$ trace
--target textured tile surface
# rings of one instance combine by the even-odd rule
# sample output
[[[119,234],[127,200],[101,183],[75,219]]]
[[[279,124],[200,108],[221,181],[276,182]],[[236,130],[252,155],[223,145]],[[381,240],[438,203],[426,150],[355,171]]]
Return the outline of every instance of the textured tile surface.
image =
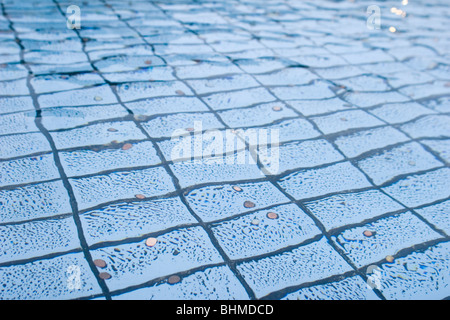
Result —
[[[0,0],[0,280],[0,299],[176,299],[343,299],[449,299],[450,175],[450,70],[447,3],[443,0],[417,0],[394,5],[386,2],[313,0],[228,1],[196,0],[62,1]],[[66,10],[73,3],[81,9],[81,29],[69,29]],[[369,29],[367,7],[377,4],[382,14],[381,29]]]

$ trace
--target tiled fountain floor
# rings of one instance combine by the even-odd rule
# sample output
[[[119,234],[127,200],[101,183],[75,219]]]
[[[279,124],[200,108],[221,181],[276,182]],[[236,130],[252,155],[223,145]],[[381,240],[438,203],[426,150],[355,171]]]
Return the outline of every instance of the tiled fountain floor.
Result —
[[[0,299],[442,299],[450,296],[450,72],[449,6],[445,0],[383,1],[210,0],[150,1],[61,1],[1,0],[0,44]],[[81,29],[68,29],[65,14],[71,4],[81,8]],[[243,129],[279,137],[280,145],[264,149],[262,140],[252,140]],[[375,3],[381,10],[381,30],[369,30],[367,8]],[[194,159],[173,151],[182,145],[194,150]]]

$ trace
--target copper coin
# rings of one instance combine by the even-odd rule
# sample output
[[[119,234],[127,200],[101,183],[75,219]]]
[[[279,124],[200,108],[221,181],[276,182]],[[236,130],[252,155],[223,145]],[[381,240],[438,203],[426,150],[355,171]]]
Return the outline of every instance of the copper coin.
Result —
[[[110,128],[108,129],[107,130],[107,131],[112,132],[117,132],[118,130],[114,128]]]
[[[241,188],[238,186],[234,186],[232,187],[233,189],[234,190],[238,192],[242,192],[242,188]]]
[[[364,236],[369,237],[373,236],[373,233],[369,230],[365,230],[363,233]]]
[[[106,272],[103,272],[99,274],[99,277],[104,280],[110,279],[111,277],[111,275],[110,274]]]
[[[273,111],[281,111],[282,109],[283,108],[279,106],[275,106],[271,109],[273,109]]]
[[[344,117],[340,118],[341,121],[348,121],[348,119]]]
[[[153,62],[150,60],[146,60],[144,63],[148,65],[149,65]]]
[[[394,261],[394,257],[390,255],[387,255],[389,256],[385,256],[387,257],[385,258],[387,262],[392,263]]]
[[[195,129],[190,127],[185,129],[185,130],[189,132],[195,131],[193,130]]]
[[[178,90],[177,89],[176,94],[181,95],[185,95],[185,94],[182,90]]]
[[[274,212],[269,212],[268,214],[267,212],[267,217],[270,219],[276,219],[278,218],[278,214]]]
[[[100,268],[105,268],[106,266],[106,262],[104,260],[100,259],[97,259],[93,261],[95,266],[99,267]]]
[[[168,283],[171,284],[175,284],[181,281],[181,278],[179,276],[175,275],[171,276],[168,279]]]
[[[136,121],[142,121],[146,120],[146,116],[144,115],[135,115],[134,118]]]
[[[136,194],[135,197],[138,199],[145,199],[146,198],[145,195],[140,194]]]
[[[155,246],[158,241],[156,238],[151,238],[153,237],[149,238],[146,241],[146,245],[150,247],[151,247]]]
[[[255,207],[255,204],[253,202],[249,201],[245,201],[244,203],[244,207],[247,208],[251,208]]]
[[[127,143],[122,146],[122,150],[127,150],[133,147],[133,145],[129,143]]]
[[[255,225],[259,225],[260,221],[257,219],[253,219],[251,222],[251,224],[257,226]]]

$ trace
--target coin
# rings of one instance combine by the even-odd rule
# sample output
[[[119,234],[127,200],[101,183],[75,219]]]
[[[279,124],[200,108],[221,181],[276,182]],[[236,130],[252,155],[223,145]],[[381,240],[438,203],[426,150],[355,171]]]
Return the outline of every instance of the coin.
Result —
[[[122,146],[122,150],[128,150],[133,147],[133,145],[129,143],[127,143]]]
[[[150,247],[153,247],[155,244],[156,246],[156,244],[158,240],[156,238],[150,237],[152,238],[148,238],[146,241],[146,245]]]
[[[278,218],[278,214],[274,212],[269,212],[268,214],[267,212],[267,217],[270,219],[276,219]]]
[[[110,274],[106,272],[103,272],[99,274],[99,277],[104,280],[110,279],[111,277],[111,275]]]
[[[181,278],[179,276],[175,275],[171,276],[168,279],[168,283],[171,284],[175,284],[181,281]]]
[[[247,208],[251,208],[255,207],[255,204],[253,202],[249,201],[245,201],[244,203],[244,207]]]
[[[146,120],[146,116],[144,115],[135,115],[134,118],[136,121],[142,121]]]
[[[394,257],[390,255],[387,255],[389,256],[385,256],[387,257],[385,258],[387,262],[392,263],[394,261]]]
[[[373,236],[373,233],[369,230],[367,230],[363,232],[364,236],[369,237]]]
[[[100,268],[105,268],[106,266],[106,262],[104,260],[100,259],[97,259],[93,261],[95,266],[99,267]]]

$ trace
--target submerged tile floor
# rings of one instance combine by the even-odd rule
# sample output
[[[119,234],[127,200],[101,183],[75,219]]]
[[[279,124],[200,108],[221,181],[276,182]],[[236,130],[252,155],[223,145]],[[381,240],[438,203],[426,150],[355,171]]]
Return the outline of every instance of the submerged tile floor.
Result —
[[[0,299],[442,299],[450,297],[450,59],[449,8],[446,0],[397,1],[193,0],[150,1],[138,0],[59,1],[1,0],[0,42]],[[234,149],[217,148],[205,158],[211,146],[203,140],[190,158],[174,152],[178,141],[190,142],[208,133],[240,145]],[[263,157],[264,144],[244,134],[249,129],[278,130],[280,145],[269,148],[279,161]],[[72,4],[81,8],[81,29],[68,29],[65,10]],[[370,30],[366,25],[369,5],[378,5],[381,11],[381,30]],[[183,137],[173,141],[174,132]]]

